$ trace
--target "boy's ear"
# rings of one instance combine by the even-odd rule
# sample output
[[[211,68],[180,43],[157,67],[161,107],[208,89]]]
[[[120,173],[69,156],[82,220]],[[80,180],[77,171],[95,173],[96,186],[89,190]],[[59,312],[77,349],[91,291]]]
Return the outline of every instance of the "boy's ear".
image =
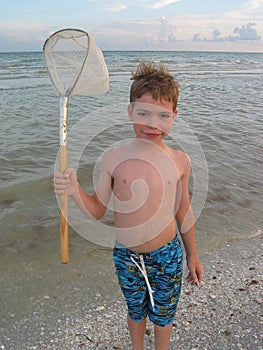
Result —
[[[177,108],[174,112],[173,117],[174,121],[176,117],[178,113],[178,112]]]
[[[130,121],[133,121],[132,112],[132,106],[130,103],[128,106],[128,116]]]

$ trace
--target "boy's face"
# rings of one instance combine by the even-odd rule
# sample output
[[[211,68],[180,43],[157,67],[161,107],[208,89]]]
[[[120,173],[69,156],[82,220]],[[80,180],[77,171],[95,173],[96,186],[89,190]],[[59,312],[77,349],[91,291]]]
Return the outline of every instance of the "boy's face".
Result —
[[[138,138],[147,139],[159,144],[163,139],[170,131],[177,113],[177,110],[173,112],[173,103],[166,100],[161,100],[163,101],[153,99],[152,94],[146,93],[135,101],[129,105],[128,110],[129,117],[133,124],[134,130]]]

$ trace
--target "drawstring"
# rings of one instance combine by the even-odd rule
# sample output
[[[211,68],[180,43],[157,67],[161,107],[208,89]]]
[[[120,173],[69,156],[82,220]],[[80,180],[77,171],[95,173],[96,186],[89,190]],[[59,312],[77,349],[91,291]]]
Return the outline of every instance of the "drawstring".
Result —
[[[145,266],[144,259],[142,255],[139,255],[141,266],[135,261],[134,257],[138,257],[135,255],[130,255],[130,257],[132,261],[138,268],[143,275],[145,279],[148,290],[150,296],[150,300],[153,308],[154,310],[154,302],[153,295],[154,291],[152,289],[148,279],[147,272]]]

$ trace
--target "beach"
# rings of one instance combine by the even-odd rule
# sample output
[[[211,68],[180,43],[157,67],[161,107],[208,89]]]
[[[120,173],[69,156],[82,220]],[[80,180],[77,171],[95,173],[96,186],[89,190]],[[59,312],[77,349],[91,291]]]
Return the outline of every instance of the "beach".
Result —
[[[102,249],[94,246],[89,252],[79,237],[74,244],[78,249],[71,250],[71,261],[67,266],[55,261],[56,254],[55,250],[48,256],[41,260],[44,246],[37,265],[33,262],[24,267],[17,257],[17,263],[20,264],[18,276],[6,277],[12,271],[1,271],[1,295],[8,295],[5,305],[1,304],[5,316],[1,318],[0,339],[0,350],[17,350],[50,349],[54,350],[79,349],[131,349],[126,322],[126,308],[115,277],[110,249]],[[263,234],[259,231],[253,238],[234,240],[224,246],[202,254],[201,258],[205,271],[204,280],[200,287],[193,287],[184,281],[171,341],[170,349],[201,350],[232,350],[236,349],[251,350],[263,350],[262,325],[262,304],[263,300],[262,285],[263,266],[262,262]],[[152,324],[148,321],[145,339],[145,349],[154,349]],[[23,280],[23,286],[29,289],[23,294],[23,301],[20,297],[19,279]],[[101,269],[101,257],[105,268]]]
[[[174,328],[171,349],[202,350],[262,349],[260,326],[262,291],[262,261],[263,197],[262,184],[263,172],[262,149],[263,53],[149,51],[106,51],[104,54],[110,77],[110,90],[100,98],[72,96],[69,103],[69,166],[75,167],[81,184],[88,192],[92,192],[98,175],[99,160],[106,149],[131,140],[134,136],[127,114],[131,73],[141,60],[163,63],[180,84],[178,111],[173,130],[166,141],[171,148],[184,150],[191,158],[191,174],[189,184],[191,202],[196,220],[195,226],[197,246],[205,268],[204,284],[199,288],[192,289],[184,282],[181,300],[178,307],[177,324]],[[114,242],[113,217],[110,206],[103,221],[96,225],[85,217],[70,203],[69,214],[70,237],[68,265],[61,264],[59,253],[59,208],[51,187],[51,183],[59,147],[59,96],[55,93],[45,67],[42,52],[0,53],[0,91],[2,103],[0,107],[1,138],[0,165],[0,350],[130,349],[126,320],[125,305],[115,277],[111,248]],[[149,323],[146,339],[146,349],[153,349],[153,333]]]

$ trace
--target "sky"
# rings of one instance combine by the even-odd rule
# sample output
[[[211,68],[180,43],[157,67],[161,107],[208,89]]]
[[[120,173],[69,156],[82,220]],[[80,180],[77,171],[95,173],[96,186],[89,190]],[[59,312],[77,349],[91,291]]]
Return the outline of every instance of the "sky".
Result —
[[[263,52],[263,0],[128,0],[26,0],[0,0],[0,52],[21,51],[41,51],[45,40],[55,31],[65,28],[77,28],[87,31],[95,40],[102,50],[178,50]]]

